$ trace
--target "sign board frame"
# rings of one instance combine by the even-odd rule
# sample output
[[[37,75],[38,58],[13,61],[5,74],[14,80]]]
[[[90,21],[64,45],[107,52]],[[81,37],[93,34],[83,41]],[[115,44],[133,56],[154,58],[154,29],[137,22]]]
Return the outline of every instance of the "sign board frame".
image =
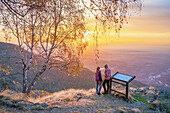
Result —
[[[110,78],[110,94],[112,90],[113,91],[114,91],[123,95],[125,95],[126,99],[128,99],[128,93],[129,83],[135,78],[137,77],[135,76],[133,76],[121,73],[117,72]],[[111,88],[112,84],[112,82],[126,86],[126,94],[123,93],[118,91]]]

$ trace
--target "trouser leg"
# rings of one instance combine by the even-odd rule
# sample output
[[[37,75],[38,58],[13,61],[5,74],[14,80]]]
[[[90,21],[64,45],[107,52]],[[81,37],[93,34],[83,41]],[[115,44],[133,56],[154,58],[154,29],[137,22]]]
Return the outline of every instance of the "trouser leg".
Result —
[[[96,82],[96,93],[98,93],[98,82]]]
[[[106,88],[105,83],[106,85],[106,81],[105,79],[103,83],[104,93],[106,93]]]
[[[109,80],[107,80],[107,88],[106,92],[108,93],[110,86],[109,88],[110,84],[109,86]]]
[[[99,85],[100,86],[99,89],[98,93],[100,93],[102,87],[101,83],[103,82],[100,82]]]

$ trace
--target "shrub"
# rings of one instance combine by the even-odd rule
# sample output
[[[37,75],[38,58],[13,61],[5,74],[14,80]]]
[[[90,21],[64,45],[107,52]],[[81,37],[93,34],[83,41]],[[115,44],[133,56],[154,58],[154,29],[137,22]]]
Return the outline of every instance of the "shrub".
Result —
[[[148,109],[153,110],[155,111],[156,109],[154,107],[150,106],[148,106]]]
[[[37,106],[30,109],[34,110],[41,110],[45,109],[41,106]]]
[[[167,104],[162,104],[163,107],[168,110],[169,108],[170,110],[170,108],[165,105]]]
[[[147,99],[143,99],[135,95],[132,95],[136,100],[141,101],[147,104],[148,104],[148,103]]]
[[[102,109],[111,109],[111,106],[106,106]]]

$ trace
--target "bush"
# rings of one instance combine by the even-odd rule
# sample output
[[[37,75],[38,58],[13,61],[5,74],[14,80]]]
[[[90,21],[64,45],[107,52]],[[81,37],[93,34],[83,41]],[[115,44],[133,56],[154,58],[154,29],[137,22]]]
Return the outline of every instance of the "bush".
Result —
[[[156,109],[154,107],[150,106],[148,106],[148,109],[153,110],[155,111]]]
[[[44,108],[43,107],[39,105],[40,106],[37,106],[30,109],[34,110],[43,110]]]
[[[170,108],[165,105],[167,104],[162,104],[163,107],[168,110],[169,108],[170,110]]]
[[[138,97],[139,96],[133,95],[132,95],[136,100],[141,101],[147,104],[148,104],[148,103],[147,99],[143,99]]]
[[[111,109],[111,106],[106,106],[102,109]]]

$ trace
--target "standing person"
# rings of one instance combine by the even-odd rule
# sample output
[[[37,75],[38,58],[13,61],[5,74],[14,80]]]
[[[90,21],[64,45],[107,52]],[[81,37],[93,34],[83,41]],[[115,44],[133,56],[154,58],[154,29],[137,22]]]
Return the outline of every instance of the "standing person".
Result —
[[[110,88],[111,87],[109,83],[110,81],[111,74],[111,70],[109,69],[107,64],[103,67],[105,67],[105,79],[103,83],[104,93],[102,94],[108,94],[108,92]],[[106,85],[107,83],[107,90],[106,88],[105,84]]]
[[[95,75],[96,81],[96,92],[99,96],[100,94],[100,92],[102,87],[101,83],[102,85],[102,78],[101,74],[100,67],[97,67]]]

